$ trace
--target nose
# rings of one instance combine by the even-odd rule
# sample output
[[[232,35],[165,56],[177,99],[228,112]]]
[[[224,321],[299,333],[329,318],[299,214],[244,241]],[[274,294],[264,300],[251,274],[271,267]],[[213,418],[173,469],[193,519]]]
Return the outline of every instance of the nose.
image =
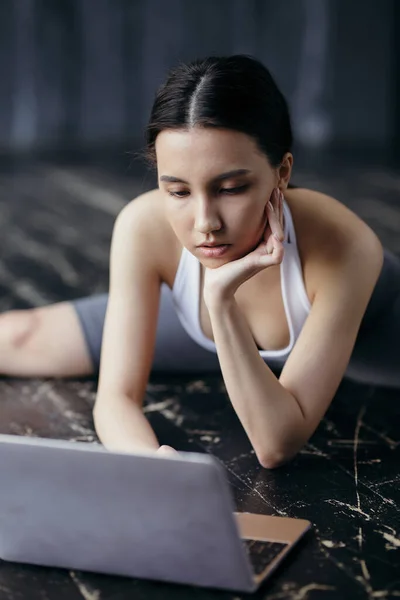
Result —
[[[196,208],[194,226],[195,230],[204,235],[221,229],[222,225],[220,217],[214,202],[208,198],[198,198],[196,201]]]

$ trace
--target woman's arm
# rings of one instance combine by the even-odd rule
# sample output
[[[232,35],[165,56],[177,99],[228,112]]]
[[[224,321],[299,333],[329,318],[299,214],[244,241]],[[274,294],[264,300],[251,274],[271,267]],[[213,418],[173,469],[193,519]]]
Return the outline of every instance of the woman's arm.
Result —
[[[153,356],[159,305],[160,285],[157,263],[158,245],[150,242],[157,225],[154,218],[154,194],[150,192],[136,199],[125,207],[116,220],[111,247],[110,270],[110,291],[103,336],[98,392],[93,413],[96,431],[104,445],[111,450],[124,451],[156,450],[160,445],[142,410],[142,405]]]
[[[276,466],[295,453],[298,446],[302,444],[303,415],[299,404],[289,391],[284,388],[270,369],[264,362],[259,353],[247,323],[234,298],[208,304],[208,308],[215,342],[222,373],[229,398],[251,442],[260,464],[268,469]]]
[[[107,394],[102,401],[98,394],[94,414],[94,418],[96,431],[101,441],[106,448],[113,451],[117,451],[136,452],[142,450],[147,451],[156,450],[160,447],[153,430],[149,424],[143,413],[140,403],[125,395]]]
[[[208,307],[220,364],[228,394],[262,466],[269,468],[277,467],[294,456],[314,432],[334,396],[342,378],[351,355],[361,321],[381,268],[383,252],[379,240],[368,227],[359,229],[359,235],[345,246],[338,247],[335,256],[324,257],[321,251],[321,281],[325,282],[315,296],[311,312],[278,380],[260,356],[248,326],[233,297],[208,300]]]

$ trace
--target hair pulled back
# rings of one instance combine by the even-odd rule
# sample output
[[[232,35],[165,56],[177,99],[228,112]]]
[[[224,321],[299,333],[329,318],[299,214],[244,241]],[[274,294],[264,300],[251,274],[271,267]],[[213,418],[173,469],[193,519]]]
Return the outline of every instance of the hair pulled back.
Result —
[[[156,162],[155,149],[155,142],[159,133],[168,129],[181,129],[188,130],[193,127],[218,128],[234,130],[247,134],[255,140],[259,148],[267,157],[272,167],[276,167],[280,164],[285,153],[290,151],[292,146],[292,132],[288,107],[285,99],[267,68],[259,61],[247,55],[235,55],[226,57],[213,56],[186,64],[182,64],[171,70],[165,82],[158,90],[152,109],[146,133],[147,143],[147,156],[152,162]]]

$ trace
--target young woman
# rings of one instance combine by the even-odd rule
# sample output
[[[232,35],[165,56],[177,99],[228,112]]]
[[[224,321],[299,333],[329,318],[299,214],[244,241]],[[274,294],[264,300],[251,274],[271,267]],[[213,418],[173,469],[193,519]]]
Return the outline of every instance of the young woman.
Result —
[[[94,412],[96,431],[106,447],[117,450],[175,451],[160,445],[141,409],[150,369],[193,371],[221,370],[228,395],[262,466],[273,469],[293,457],[315,431],[345,374],[366,383],[400,387],[400,260],[385,250],[374,232],[357,216],[338,201],[315,191],[288,187],[293,164],[291,124],[286,102],[267,69],[254,59],[240,55],[228,57],[213,57],[174,69],[157,94],[148,127],[148,153],[157,165],[159,188],[137,198],[124,208],[116,220],[111,250],[109,294],[25,311],[14,311],[1,315],[0,373],[21,376],[82,376],[99,369],[99,387]]]

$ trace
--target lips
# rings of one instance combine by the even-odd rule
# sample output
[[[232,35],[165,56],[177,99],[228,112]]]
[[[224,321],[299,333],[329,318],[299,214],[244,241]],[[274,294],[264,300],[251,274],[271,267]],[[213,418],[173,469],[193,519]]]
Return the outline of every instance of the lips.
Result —
[[[209,257],[219,257],[226,253],[227,250],[229,249],[230,245],[226,244],[216,244],[212,245],[201,245],[197,247],[199,252],[204,256]]]
[[[205,242],[203,243],[198,245],[197,247],[215,247],[228,245],[227,243],[221,242]]]

